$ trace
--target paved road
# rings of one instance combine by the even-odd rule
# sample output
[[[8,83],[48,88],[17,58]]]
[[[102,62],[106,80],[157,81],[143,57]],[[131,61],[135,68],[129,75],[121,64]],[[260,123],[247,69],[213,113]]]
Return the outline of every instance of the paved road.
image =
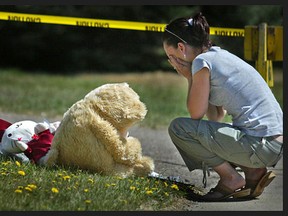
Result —
[[[202,189],[202,171],[200,170],[189,172],[185,165],[176,148],[171,141],[167,129],[153,129],[134,126],[130,131],[130,135],[138,138],[142,144],[143,154],[150,156],[155,160],[155,171],[165,176],[180,176],[182,180],[186,181],[188,183],[196,186]],[[237,202],[198,202],[185,199],[181,200],[180,205],[177,205],[177,209],[172,209],[178,211],[283,211],[283,160],[280,160],[276,167],[271,169],[275,172],[276,177],[259,198],[253,200]],[[28,119],[36,121],[42,121],[43,119],[29,116],[0,113],[0,118],[6,119],[7,121],[14,122]],[[207,187],[202,191],[206,192],[217,184],[218,180],[218,175],[212,171],[211,174],[208,178]],[[60,120],[60,118],[56,119],[48,119],[52,122],[53,121]]]

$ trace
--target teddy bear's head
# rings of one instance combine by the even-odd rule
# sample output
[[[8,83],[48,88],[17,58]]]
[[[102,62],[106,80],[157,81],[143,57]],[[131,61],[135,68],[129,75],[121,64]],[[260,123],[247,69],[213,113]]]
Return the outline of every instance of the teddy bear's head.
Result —
[[[145,118],[147,111],[145,104],[141,101],[139,95],[126,83],[113,83],[103,85],[95,89],[86,95],[83,100],[88,104],[91,104],[91,107],[104,119],[112,124],[118,131],[124,135],[127,131],[133,124],[142,120]]]
[[[25,121],[20,121],[10,125],[4,132],[2,138],[0,146],[0,149],[5,152],[12,153],[19,153],[24,151],[19,148],[18,143],[20,141],[26,143],[27,143],[32,140],[34,135],[35,135],[35,128],[37,124],[36,122],[28,120],[23,120]]]

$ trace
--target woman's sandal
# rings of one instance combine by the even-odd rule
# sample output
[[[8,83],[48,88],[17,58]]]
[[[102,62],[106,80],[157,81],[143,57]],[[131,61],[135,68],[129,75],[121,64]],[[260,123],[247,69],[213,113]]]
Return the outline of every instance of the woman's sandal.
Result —
[[[224,185],[219,184],[214,188],[210,189],[210,190],[208,193],[201,197],[201,200],[206,201],[223,201],[237,198],[241,198],[249,196],[251,192],[250,188],[240,188],[234,191]]]
[[[265,187],[267,187],[272,181],[276,176],[272,171],[268,171],[260,180],[252,180],[246,179],[246,184],[245,188],[250,188],[251,190],[251,192],[248,198],[255,198],[259,196],[263,193]]]

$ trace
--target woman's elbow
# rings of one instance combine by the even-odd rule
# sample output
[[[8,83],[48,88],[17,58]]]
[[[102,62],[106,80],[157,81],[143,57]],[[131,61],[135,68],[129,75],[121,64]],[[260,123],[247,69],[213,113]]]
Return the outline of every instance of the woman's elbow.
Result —
[[[191,118],[195,120],[199,120],[203,118],[205,114],[206,113],[198,112],[193,111],[195,112],[189,111],[190,115]]]

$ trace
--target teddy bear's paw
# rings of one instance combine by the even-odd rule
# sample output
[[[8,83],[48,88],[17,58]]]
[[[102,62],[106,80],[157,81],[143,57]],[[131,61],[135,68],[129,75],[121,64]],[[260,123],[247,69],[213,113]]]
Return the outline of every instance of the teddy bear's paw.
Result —
[[[147,156],[143,156],[135,165],[134,167],[134,171],[135,175],[140,176],[146,176],[152,172],[153,172],[155,167],[153,159]]]
[[[117,176],[122,178],[126,178],[134,175],[134,171],[132,166],[128,166],[123,164],[115,164],[115,165],[114,169],[109,171],[109,173],[107,172],[104,174],[108,175],[112,175]]]

